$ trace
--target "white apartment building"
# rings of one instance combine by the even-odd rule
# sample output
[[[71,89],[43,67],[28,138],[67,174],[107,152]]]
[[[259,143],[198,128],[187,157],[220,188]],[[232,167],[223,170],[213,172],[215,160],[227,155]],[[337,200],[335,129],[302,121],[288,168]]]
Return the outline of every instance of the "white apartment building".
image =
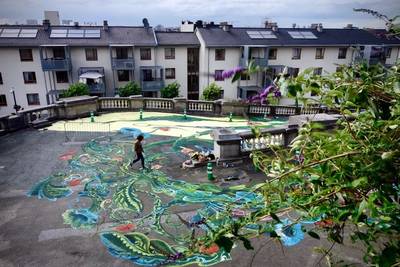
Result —
[[[281,73],[286,66],[290,75],[295,76],[299,73],[309,68],[314,68],[314,73],[322,75],[335,72],[340,65],[348,65],[358,60],[365,60],[372,64],[379,62],[386,65],[392,65],[399,59],[400,45],[400,40],[395,38],[391,39],[377,37],[374,33],[366,30],[354,28],[332,29],[323,29],[321,25],[314,25],[310,28],[278,28],[276,24],[270,23],[264,28],[247,28],[233,27],[227,24],[219,25],[211,24],[196,28],[196,34],[200,42],[200,95],[204,88],[213,82],[222,87],[224,98],[228,99],[247,98],[255,94],[267,86],[277,73]],[[233,69],[238,66],[245,68],[251,59],[255,64],[261,66],[264,70],[233,83],[228,79],[224,80],[221,76],[223,70]]]
[[[53,103],[57,100],[60,93],[76,82],[83,82],[89,85],[91,95],[114,97],[117,93],[117,89],[130,81],[136,81],[140,86],[145,97],[158,97],[162,88],[175,81],[180,84],[180,95],[189,99],[199,99],[204,88],[214,82],[222,87],[224,99],[245,99],[259,91],[270,83],[273,76],[287,67],[290,75],[295,75],[307,68],[315,68],[316,73],[322,74],[335,71],[338,65],[351,63],[362,58],[372,63],[380,62],[389,65],[393,64],[399,59],[400,39],[386,39],[381,31],[369,31],[355,28],[335,29],[323,29],[321,25],[306,29],[279,28],[274,24],[269,24],[264,28],[242,28],[224,24],[182,23],[181,32],[157,32],[145,22],[143,26],[136,27],[126,26],[111,26],[105,21],[103,26],[55,26],[45,20],[42,25],[8,25],[0,26],[0,116],[15,112],[14,107],[15,103],[25,109],[42,106]],[[250,59],[258,65],[269,69],[252,75],[233,84],[230,79],[222,79],[222,72],[240,66],[245,68]]]

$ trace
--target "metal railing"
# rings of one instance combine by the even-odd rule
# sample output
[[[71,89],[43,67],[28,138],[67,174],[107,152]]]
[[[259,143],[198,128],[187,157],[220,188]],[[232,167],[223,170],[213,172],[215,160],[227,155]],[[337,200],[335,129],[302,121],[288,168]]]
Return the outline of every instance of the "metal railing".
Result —
[[[64,133],[66,142],[81,142],[88,141],[94,138],[107,137],[111,136],[111,127],[109,122],[64,122]]]
[[[112,58],[112,69],[119,70],[133,70],[134,68],[134,59],[133,57],[129,57],[125,59]]]
[[[43,59],[41,60],[42,70],[45,71],[54,71],[58,70],[62,71],[62,70],[66,71],[71,70],[72,66],[71,61],[70,59]]]
[[[164,88],[164,80],[162,79],[154,79],[156,80],[148,81],[142,81],[141,83],[141,87],[142,91],[158,91]]]

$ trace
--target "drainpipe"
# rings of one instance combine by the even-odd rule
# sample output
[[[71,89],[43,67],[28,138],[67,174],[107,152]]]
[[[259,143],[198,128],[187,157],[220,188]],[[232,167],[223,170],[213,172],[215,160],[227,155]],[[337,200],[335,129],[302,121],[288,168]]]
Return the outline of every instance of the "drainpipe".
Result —
[[[113,61],[112,54],[112,46],[109,46],[110,56],[112,70],[110,71],[112,72],[113,84],[114,94],[115,92],[116,87],[115,76],[115,71],[112,65],[113,65],[112,59]]]
[[[209,86],[210,80],[209,82],[210,78],[210,49],[208,46],[208,51],[207,58],[208,62],[207,65],[208,63],[207,70],[207,86]]]

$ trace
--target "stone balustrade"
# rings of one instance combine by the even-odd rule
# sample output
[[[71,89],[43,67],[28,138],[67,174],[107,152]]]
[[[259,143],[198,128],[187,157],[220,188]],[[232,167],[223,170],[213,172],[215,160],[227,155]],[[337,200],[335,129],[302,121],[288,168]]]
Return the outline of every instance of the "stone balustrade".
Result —
[[[202,114],[210,116],[225,116],[230,114],[242,116],[285,116],[314,114],[326,112],[325,109],[317,107],[306,107],[306,108],[290,106],[271,106],[251,104],[238,101],[229,101],[225,100],[211,101],[206,101],[188,100],[184,98],[164,99],[166,98],[146,98],[138,95],[127,97],[111,97],[81,96],[62,99],[54,104],[37,108],[22,110],[18,114],[4,116],[0,117],[0,134],[26,127],[29,127],[42,120],[52,121],[62,119],[72,119],[90,116],[90,113],[128,111],[139,111],[140,109],[152,111],[182,113],[186,110],[187,114]],[[259,140],[252,140],[242,143],[243,150],[252,149],[269,142],[277,142],[264,137]]]
[[[216,103],[211,101],[202,101],[192,100],[188,100],[187,103],[187,110],[188,112],[203,113],[214,113],[215,109],[214,106],[215,108]]]
[[[169,99],[157,98],[148,98],[144,99],[144,105],[145,109],[151,110],[155,110],[172,111],[174,108],[174,104],[173,100]]]

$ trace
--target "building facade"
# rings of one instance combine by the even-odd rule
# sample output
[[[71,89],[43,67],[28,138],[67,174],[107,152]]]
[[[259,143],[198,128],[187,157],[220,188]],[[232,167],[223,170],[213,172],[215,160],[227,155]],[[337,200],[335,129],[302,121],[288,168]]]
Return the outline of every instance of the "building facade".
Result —
[[[101,96],[116,96],[120,87],[131,81],[138,83],[145,97],[159,97],[161,89],[171,83],[176,82],[180,85],[180,95],[189,99],[199,99],[207,86],[214,82],[222,88],[222,98],[227,99],[245,99],[255,94],[270,83],[274,76],[286,69],[290,75],[294,76],[308,68],[314,68],[314,73],[322,75],[333,72],[341,65],[347,65],[360,60],[365,60],[372,64],[379,62],[388,65],[394,64],[399,58],[400,40],[395,38],[388,39],[380,32],[353,28],[337,29],[323,29],[321,25],[306,29],[292,28],[279,28],[274,24],[270,24],[263,28],[242,28],[224,24],[182,23],[181,32],[157,32],[146,23],[140,27],[120,26],[111,26],[105,21],[103,26],[67,26],[51,25],[46,19],[42,25],[18,26],[0,26],[0,115],[11,114],[18,106],[25,109],[51,104],[58,100],[60,94],[72,84],[79,82],[86,83],[90,89],[90,94]],[[239,66],[245,68],[250,60],[264,69],[232,84],[230,79],[223,79],[222,72]]]

